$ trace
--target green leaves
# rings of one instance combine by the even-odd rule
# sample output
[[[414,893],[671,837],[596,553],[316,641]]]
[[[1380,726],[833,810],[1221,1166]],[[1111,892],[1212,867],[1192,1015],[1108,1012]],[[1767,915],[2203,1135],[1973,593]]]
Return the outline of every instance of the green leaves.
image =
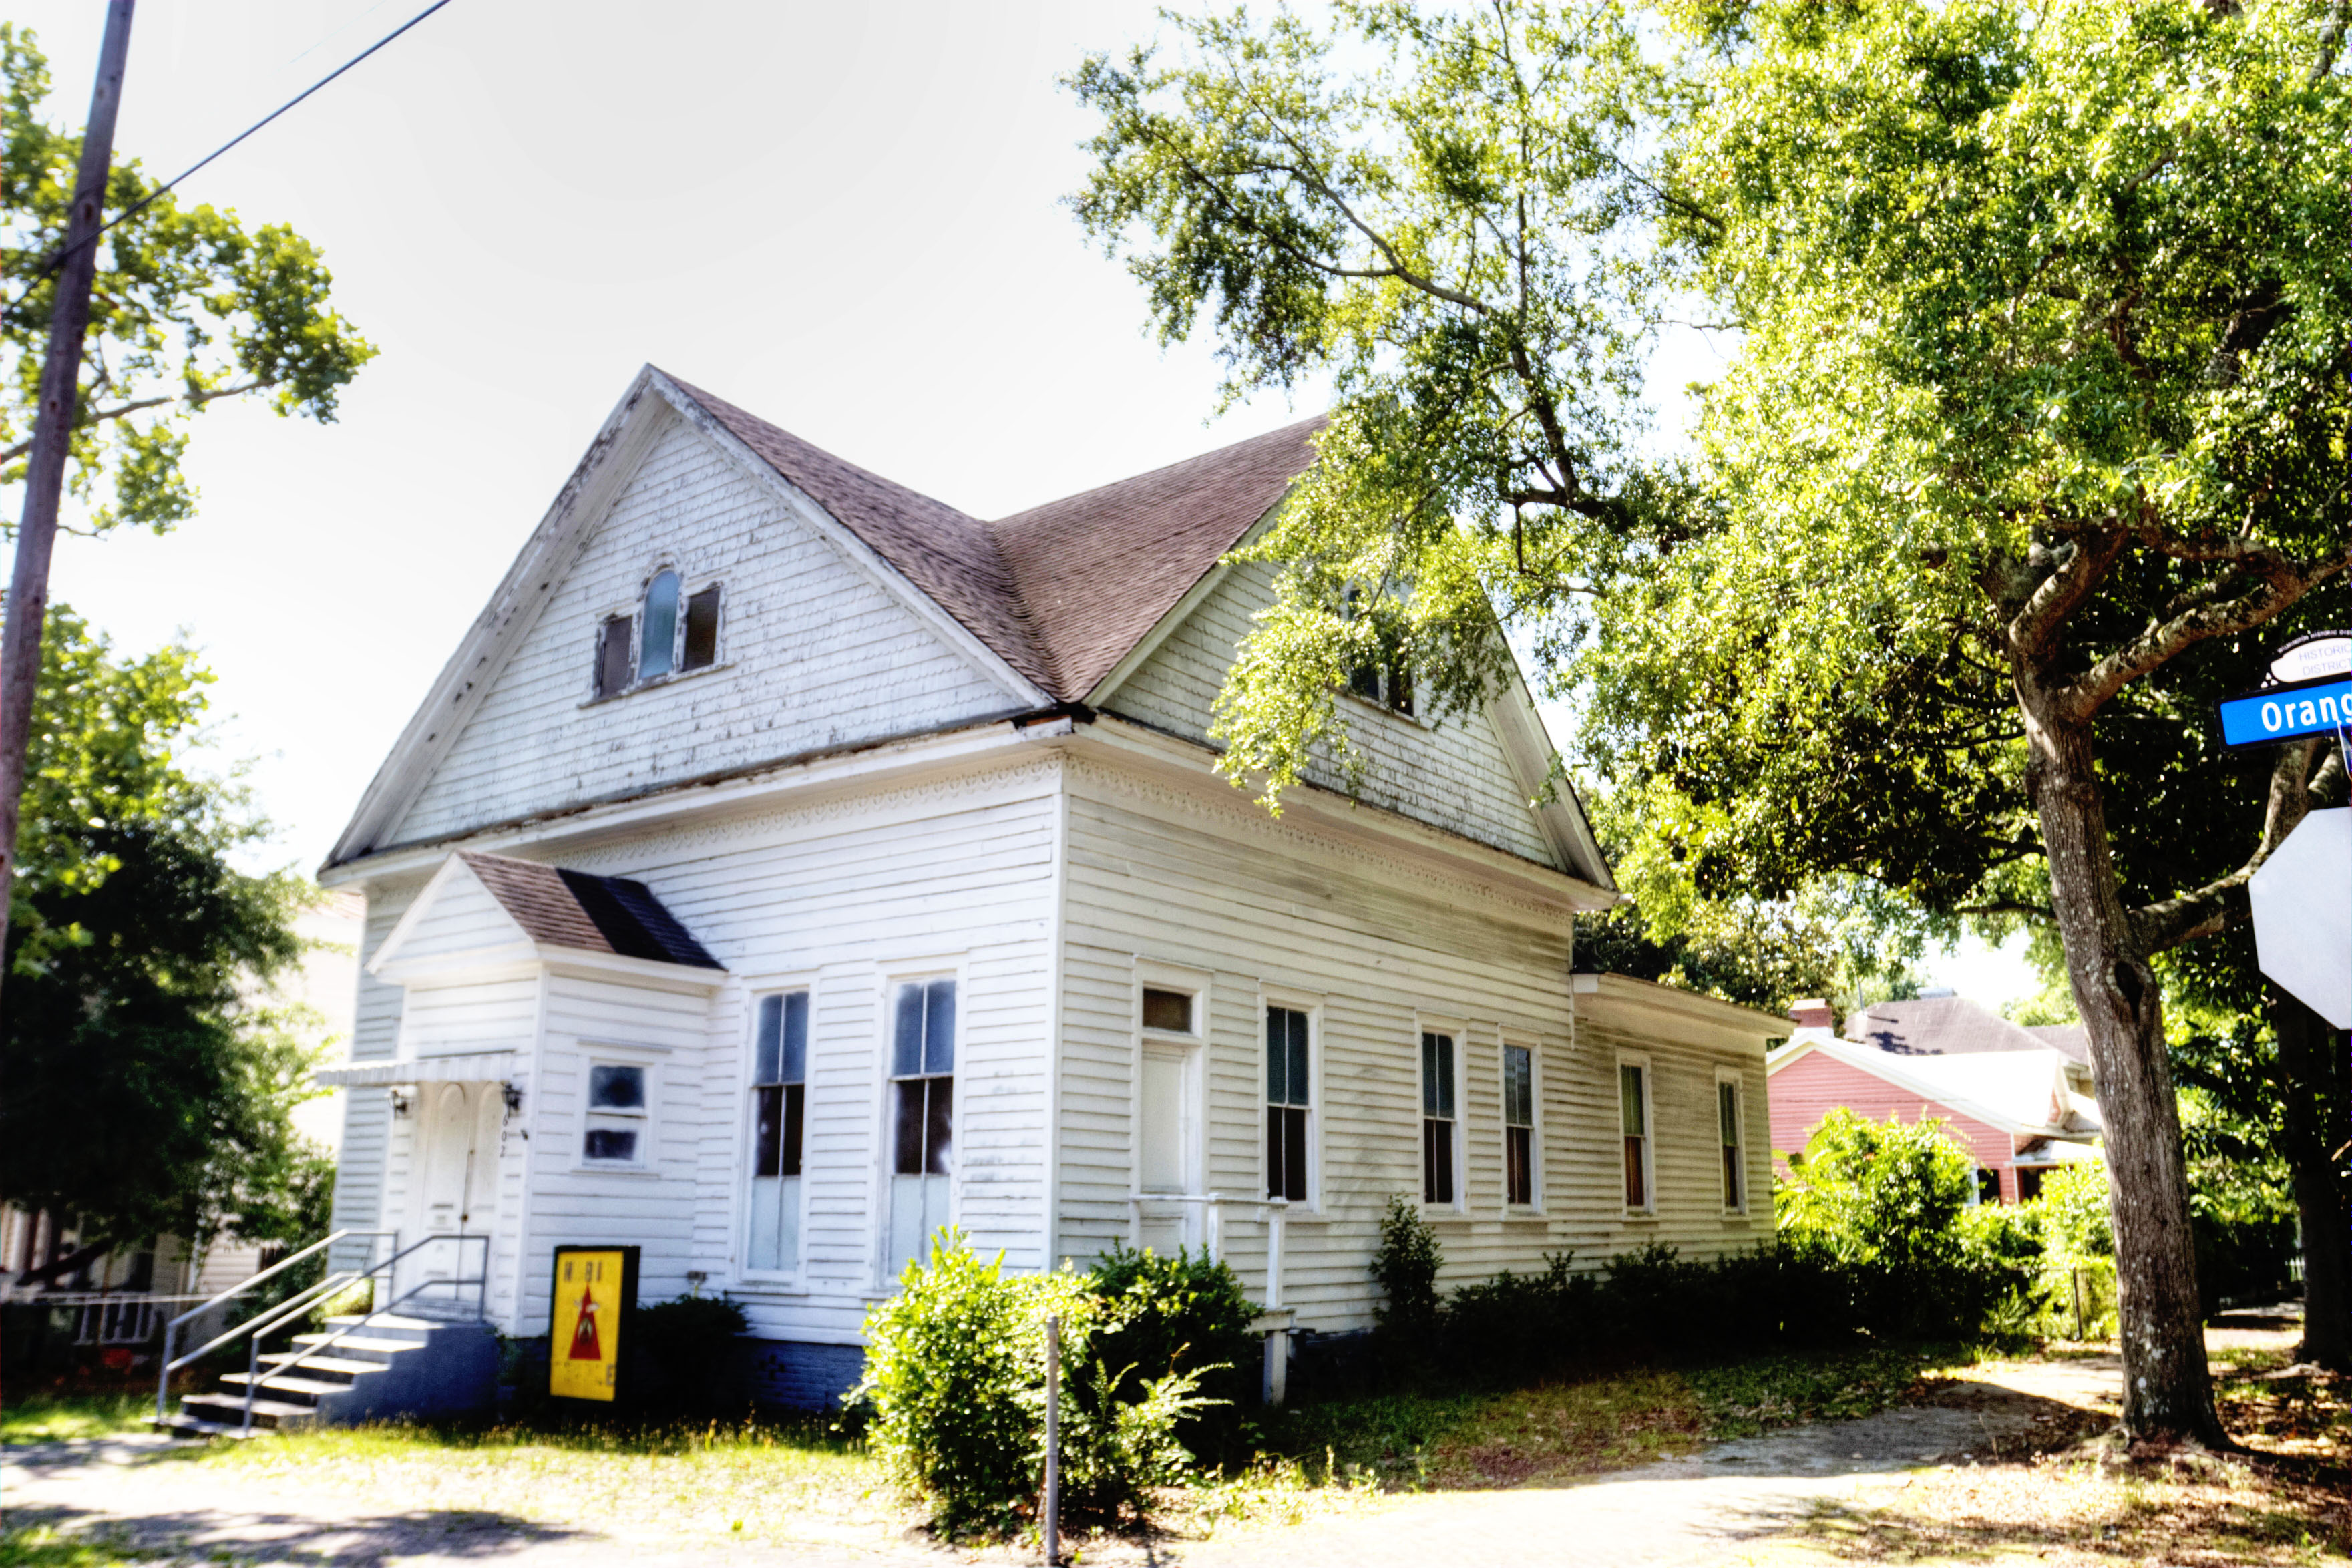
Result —
[[[191,417],[219,399],[262,395],[279,415],[333,420],[340,391],[376,353],[330,305],[331,277],[316,247],[282,225],[246,232],[234,214],[205,205],[189,209],[164,194],[100,238],[68,484],[91,507],[90,526],[99,532],[127,522],[163,531],[194,514],[197,496],[181,468]],[[50,85],[46,63],[29,30],[0,23],[0,69],[8,105],[5,146],[0,146],[0,252],[14,291],[34,285],[0,321],[0,482],[20,481],[36,418],[38,384],[54,300],[54,279],[41,274],[63,242],[80,142],[40,119]],[[159,188],[132,160],[117,158],[104,204],[109,217],[128,212]]]

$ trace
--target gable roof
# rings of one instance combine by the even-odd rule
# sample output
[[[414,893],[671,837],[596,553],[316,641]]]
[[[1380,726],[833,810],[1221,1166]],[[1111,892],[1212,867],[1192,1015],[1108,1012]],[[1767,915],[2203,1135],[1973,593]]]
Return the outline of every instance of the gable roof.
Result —
[[[2031,1029],[2014,1023],[1975,1002],[1956,995],[1878,1003],[1847,1017],[1845,1037],[1895,1055],[1918,1057],[1953,1056],[2052,1049],[2081,1065],[2089,1058],[2081,1026]]]
[[[667,378],[781,476],[804,491],[1026,679],[1061,701],[1079,700],[1268,512],[1315,459],[1309,438],[1324,421],[1315,418],[1176,464],[987,522],[846,462],[688,383]]]
[[[599,876],[496,855],[466,852],[457,857],[530,939],[549,945],[716,970],[723,968],[642,883],[624,879]]]

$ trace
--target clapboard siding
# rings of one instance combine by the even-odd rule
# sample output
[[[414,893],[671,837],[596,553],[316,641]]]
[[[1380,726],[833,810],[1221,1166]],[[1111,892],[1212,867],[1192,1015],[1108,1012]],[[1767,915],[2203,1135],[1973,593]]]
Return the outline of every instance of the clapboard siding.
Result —
[[[1368,765],[1357,794],[1368,802],[1550,866],[1559,861],[1529,805],[1529,784],[1517,779],[1486,713],[1445,712],[1433,724],[1418,721],[1343,696],[1339,714]],[[1275,600],[1274,566],[1260,562],[1239,563],[1129,678],[1105,700],[1105,707],[1185,738],[1206,742],[1214,703],[1241,642],[1254,628],[1253,616]],[[1319,753],[1306,776],[1329,787],[1345,789],[1348,784],[1325,753]]]
[[[386,1175],[394,1122],[388,1094],[376,1089],[344,1089],[344,1127],[338,1149],[332,1225],[336,1229],[371,1230],[383,1228]],[[352,1064],[392,1058],[398,1048],[404,999],[403,988],[378,981],[365,967],[407,910],[424,882],[419,879],[367,885],[350,1054]],[[348,1243],[334,1248],[333,1266],[340,1268],[365,1266],[366,1243]]]
[[[1772,1075],[1771,1147],[1780,1154],[1797,1152],[1832,1110],[1843,1107],[1874,1121],[1894,1118],[1911,1124],[1928,1118],[1943,1121],[1945,1134],[1968,1151],[1976,1166],[1998,1173],[2004,1202],[2019,1201],[2019,1182],[2014,1167],[2016,1142],[2006,1131],[1816,1051],[1779,1068]]]
[[[1322,854],[1297,831],[1271,832],[1261,819],[1129,784],[1109,769],[1076,771],[1070,805],[1063,1011],[1060,1251],[1080,1259],[1133,1238],[1135,993],[1138,959],[1208,973],[1206,1190],[1244,1200],[1225,1210],[1223,1253],[1263,1300],[1267,1228],[1246,1201],[1263,1191],[1263,1009],[1268,998],[1319,1002],[1317,1204],[1286,1220],[1282,1300],[1309,1327],[1341,1330],[1368,1323],[1377,1295],[1366,1268],[1388,1199],[1420,1194],[1419,1034],[1425,1026],[1454,1031],[1462,1061],[1458,1126],[1465,1152],[1458,1206],[1428,1211],[1446,1252],[1446,1285],[1541,1266],[1545,1253],[1569,1250],[1587,1268],[1657,1239],[1700,1257],[1756,1241],[1758,1217],[1722,1215],[1714,1086],[1717,1066],[1738,1064],[1751,1111],[1750,1163],[1763,1178],[1761,1046],[1680,1037],[1671,1028],[1634,1037],[1656,1073],[1658,1214],[1626,1219],[1619,1186],[1615,1033],[1580,1029],[1570,989],[1568,918],[1444,894],[1355,855]],[[1541,1213],[1506,1212],[1499,1053],[1505,1037],[1537,1051]]]
[[[699,433],[674,420],[570,565],[570,569],[389,839],[413,842],[691,776],[1003,711],[1020,705],[832,544],[790,517],[773,493]],[[599,618],[633,609],[652,575],[664,565],[677,569],[690,589],[718,580],[724,604],[719,667],[604,701],[589,702]]]

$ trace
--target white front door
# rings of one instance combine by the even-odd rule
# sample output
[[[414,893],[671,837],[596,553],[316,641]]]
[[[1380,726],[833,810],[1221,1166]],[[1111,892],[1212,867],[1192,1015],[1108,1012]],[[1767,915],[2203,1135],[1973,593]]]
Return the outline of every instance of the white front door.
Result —
[[[1142,1048],[1139,1089],[1138,1185],[1141,1194],[1135,1245],[1165,1257],[1204,1244],[1201,1205],[1170,1200],[1200,1194],[1199,1128],[1199,1048],[1149,1040]]]
[[[422,1088],[414,1230],[403,1241],[407,1246],[436,1237],[487,1236],[495,1216],[499,1156],[504,1106],[500,1084],[434,1083]],[[487,1247],[482,1242],[448,1242],[426,1246],[414,1255],[401,1279],[402,1288],[446,1282],[446,1289],[425,1292],[472,1300],[476,1287],[453,1282],[477,1279],[485,1269]]]

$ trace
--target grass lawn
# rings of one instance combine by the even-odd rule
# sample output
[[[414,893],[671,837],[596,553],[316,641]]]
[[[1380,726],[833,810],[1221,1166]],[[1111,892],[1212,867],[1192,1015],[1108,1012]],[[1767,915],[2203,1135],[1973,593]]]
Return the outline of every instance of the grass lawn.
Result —
[[[101,1436],[121,1432],[144,1430],[154,1413],[154,1393],[152,1387],[143,1390],[74,1393],[11,1394],[0,1405],[0,1445]],[[15,1561],[0,1556],[0,1563]]]
[[[1969,1363],[1975,1353],[1958,1349],[1913,1348],[1768,1357],[1718,1366],[1672,1370],[1642,1369],[1507,1392],[1384,1395],[1311,1405],[1283,1414],[1267,1433],[1269,1449],[1297,1460],[1311,1477],[1367,1478],[1384,1489],[1481,1489],[1602,1472],[1688,1453],[1708,1443],[1805,1422],[1870,1415],[1916,1395],[1928,1373]]]
[[[144,1562],[157,1555],[122,1547],[104,1539],[81,1535],[62,1535],[46,1527],[18,1530],[0,1530],[0,1568],[113,1568],[117,1565]]]

